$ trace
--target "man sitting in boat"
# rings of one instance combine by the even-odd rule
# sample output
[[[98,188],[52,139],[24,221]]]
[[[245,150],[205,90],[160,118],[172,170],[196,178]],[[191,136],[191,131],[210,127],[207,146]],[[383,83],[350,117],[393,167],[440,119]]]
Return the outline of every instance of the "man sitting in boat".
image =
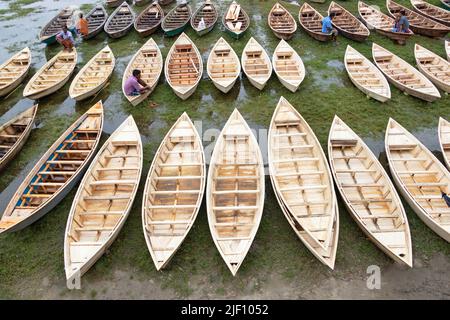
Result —
[[[332,41],[336,42],[337,37],[338,33],[337,29],[333,28],[332,23],[333,18],[334,20],[335,14],[334,12],[331,12],[328,16],[324,17],[322,21],[322,33],[329,34],[333,35],[332,36]]]
[[[405,10],[401,10],[400,13],[400,17],[398,23],[398,28],[397,32],[400,32],[409,33],[409,26],[410,24],[408,19],[406,15],[406,11]]]
[[[64,48],[65,50],[72,51],[72,49],[75,43],[72,34],[68,29],[66,25],[63,25],[62,27],[62,31],[57,34],[56,37],[57,42],[61,44]]]
[[[124,90],[127,96],[137,96],[146,92],[150,90],[151,89],[141,78],[141,71],[137,69],[134,69],[131,76],[127,79],[124,86]]]
[[[88,21],[84,18],[83,13],[80,13],[79,15],[79,19],[77,23],[76,30],[77,28],[77,33],[83,35],[81,36],[85,36],[88,35],[89,31],[88,30]]]

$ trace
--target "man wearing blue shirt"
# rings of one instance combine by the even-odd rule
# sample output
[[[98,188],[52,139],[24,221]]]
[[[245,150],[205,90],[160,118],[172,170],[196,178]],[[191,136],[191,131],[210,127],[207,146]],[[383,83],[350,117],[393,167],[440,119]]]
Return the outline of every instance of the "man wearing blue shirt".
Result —
[[[401,10],[400,13],[400,18],[398,24],[398,32],[402,32],[407,33],[409,32],[409,21],[406,15],[406,11],[405,10]]]
[[[335,16],[335,12],[331,12],[328,16],[323,18],[322,23],[322,33],[329,34],[333,35],[332,36],[332,40],[335,42],[338,34],[338,32],[332,25],[332,21]]]

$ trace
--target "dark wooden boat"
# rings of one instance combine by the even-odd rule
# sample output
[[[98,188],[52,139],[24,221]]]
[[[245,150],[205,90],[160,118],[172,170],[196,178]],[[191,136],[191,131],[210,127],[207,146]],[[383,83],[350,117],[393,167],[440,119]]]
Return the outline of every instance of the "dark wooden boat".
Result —
[[[73,13],[73,9],[69,7],[66,7],[59,12],[52,20],[43,27],[40,33],[39,37],[41,42],[48,45],[56,42],[56,36],[61,30],[63,25],[68,26],[70,31],[73,33],[75,32],[75,27],[70,25]]]
[[[111,15],[108,19],[104,27],[105,31],[110,37],[115,38],[119,38],[123,36],[129,32],[133,25],[135,18],[135,14],[127,2],[123,2]]]
[[[143,6],[149,2],[149,0],[134,0],[134,5],[139,6]]]
[[[191,25],[193,29],[197,32],[197,34],[201,36],[211,31],[214,27],[218,19],[218,12],[215,6],[210,0],[206,0],[193,14],[191,20]],[[203,23],[201,22],[203,18]]]
[[[438,22],[447,26],[450,26],[450,11],[440,8],[429,3],[421,0],[410,0],[412,6],[413,6],[414,10]]]
[[[317,40],[322,42],[326,42],[331,40],[332,36],[331,34],[322,33],[322,21],[323,17],[320,13],[307,3],[305,2],[300,9],[299,14],[299,18],[300,24],[305,31],[312,37]]]
[[[103,29],[106,22],[108,18],[108,15],[104,7],[100,5],[98,5],[92,9],[85,17],[88,22],[88,33],[86,36],[82,36],[85,41],[94,37],[100,33]]]
[[[225,28],[227,33],[232,37],[236,39],[240,38],[248,28],[250,24],[250,19],[248,15],[244,9],[235,1],[233,1],[225,13],[222,20],[223,25]]]
[[[443,7],[447,9],[448,10],[450,10],[450,0],[440,0],[441,3]]]
[[[106,0],[106,6],[110,8],[115,8],[122,4],[125,0]]]
[[[158,3],[162,6],[164,6],[170,4],[176,0],[158,0]]]
[[[331,12],[336,13],[332,23],[341,35],[355,41],[362,42],[366,40],[369,36],[370,32],[366,26],[356,17],[348,11],[343,7],[333,1],[329,4],[328,13],[329,15]]]
[[[138,16],[135,21],[134,26],[135,30],[142,36],[147,36],[153,33],[158,29],[161,24],[164,17],[164,12],[160,5],[155,1],[142,11]]]
[[[178,5],[169,12],[164,18],[161,25],[165,35],[171,37],[180,34],[187,26],[190,20],[192,12],[190,6],[184,3]]]
[[[269,26],[274,33],[279,39],[288,40],[292,38],[297,29],[297,24],[295,20],[291,14],[281,4],[277,2],[272,8],[268,16],[268,22]]]

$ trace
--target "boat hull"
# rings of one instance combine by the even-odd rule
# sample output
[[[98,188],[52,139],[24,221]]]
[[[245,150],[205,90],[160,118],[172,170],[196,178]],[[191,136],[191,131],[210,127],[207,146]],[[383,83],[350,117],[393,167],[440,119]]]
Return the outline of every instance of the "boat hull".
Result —
[[[165,36],[170,37],[172,37],[180,34],[186,29],[189,22],[188,20],[185,24],[175,29],[167,30],[164,31]]]

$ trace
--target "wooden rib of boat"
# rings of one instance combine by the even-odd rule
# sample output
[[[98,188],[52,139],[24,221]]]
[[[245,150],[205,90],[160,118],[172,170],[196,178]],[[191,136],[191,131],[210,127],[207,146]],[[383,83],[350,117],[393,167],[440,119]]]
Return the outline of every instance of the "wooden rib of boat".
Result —
[[[162,72],[163,66],[163,58],[160,50],[158,46],[151,37],[136,53],[130,61],[124,73],[122,81],[122,89],[123,93],[129,102],[135,107],[149,96],[156,86]],[[125,81],[131,76],[134,69],[137,69],[141,71],[141,79],[152,89],[142,94],[135,96],[128,96],[125,92]]]
[[[157,271],[165,267],[181,245],[196,219],[203,197],[205,185],[206,170],[204,153],[201,139],[194,125],[187,114],[183,113],[166,135],[154,157],[146,182],[142,207],[142,220],[145,239]]]
[[[77,61],[77,52],[74,47],[71,52],[64,50],[61,51],[39,69],[29,81],[24,89],[23,96],[35,100],[43,97],[55,92],[64,86],[65,84],[70,78],[75,69]]]
[[[144,37],[149,35],[153,33],[158,29],[161,24],[164,17],[164,12],[160,5],[156,2],[153,2],[139,14],[134,23],[135,30],[139,33],[139,35]]]
[[[132,116],[129,116],[114,132],[102,147],[89,167],[81,182],[71,207],[65,232],[64,255],[66,278],[71,279],[75,276],[84,274],[104,253],[117,237],[128,216],[138,189],[143,163],[143,155],[141,137]]]
[[[239,39],[245,32],[248,28],[250,24],[250,19],[247,13],[242,6],[235,1],[233,1],[230,5],[227,10],[223,16],[222,21],[224,27],[226,31],[231,37],[235,39]]]
[[[169,4],[175,1],[176,0],[158,0],[158,3],[162,6],[168,5]]]
[[[317,40],[323,42],[330,41],[333,35],[326,33],[322,33],[322,24],[323,16],[315,9],[306,2],[301,6],[299,13],[299,20],[300,24],[305,31],[312,37]]]
[[[149,0],[134,0],[134,4],[137,6],[143,6],[149,2]]]
[[[407,39],[411,37],[414,34],[410,29],[408,33],[404,32],[398,32],[392,31],[395,24],[395,20],[389,16],[383,13],[374,7],[367,4],[359,0],[358,5],[358,11],[361,18],[368,28],[373,28],[377,32],[391,39],[395,42],[399,44],[405,44]]]
[[[446,39],[445,44],[445,49],[447,57],[447,61],[450,61],[450,41],[447,41]]]
[[[209,166],[206,194],[208,221],[213,240],[221,255],[232,274],[236,274],[252,244],[260,223],[263,211],[265,190],[263,158],[255,136],[237,109],[235,109],[228,120],[216,142]]]
[[[103,29],[106,22],[108,18],[108,15],[104,7],[100,5],[96,5],[88,14],[86,14],[85,18],[88,22],[88,34],[84,36],[82,36],[84,40],[87,40],[92,38],[99,34]]]
[[[115,58],[113,53],[109,46],[106,46],[89,61],[86,64],[78,73],[72,82],[69,91],[69,96],[77,101],[85,99],[94,95],[100,91],[108,82],[113,72],[115,65]]]
[[[385,102],[391,98],[391,94],[390,87],[388,82],[380,70],[369,60],[363,55],[348,44],[344,58],[344,64],[350,79],[354,85],[368,96],[373,98],[381,102]]]
[[[288,89],[294,93],[298,88],[302,82],[305,76],[305,68],[302,60],[298,54],[286,41],[282,39],[277,46],[274,52],[272,59],[272,63],[274,71],[278,78],[281,83]]]
[[[210,0],[206,0],[194,13],[191,18],[191,25],[198,35],[201,36],[211,31],[214,27],[218,19],[218,12],[214,4]],[[203,24],[202,22],[203,19]]]
[[[441,117],[439,120],[438,134],[440,147],[442,152],[445,163],[448,169],[450,170],[450,122]]]
[[[28,138],[33,127],[35,116],[38,108],[37,104],[22,112],[6,123],[0,126],[0,171],[4,168],[11,159],[16,156],[23,146]]]
[[[442,193],[450,194],[450,173],[444,166],[421,142],[394,120],[390,119],[386,130],[385,145],[386,153],[392,177],[403,197],[424,223],[436,233],[448,242],[450,242],[450,209],[442,196]]]
[[[56,36],[61,30],[63,25],[68,26],[70,31],[74,34],[74,27],[70,25],[72,17],[74,11],[71,7],[66,7],[59,12],[56,16],[41,29],[39,37],[40,41],[48,45],[56,42]]]
[[[361,42],[365,41],[369,37],[370,33],[369,29],[356,17],[343,7],[336,3],[337,2],[332,1],[329,6],[328,10],[328,14],[334,12],[335,16],[332,23],[339,33],[340,34],[352,40]]]
[[[104,30],[110,37],[115,38],[119,38],[125,35],[130,31],[134,24],[135,17],[135,13],[125,0],[115,11],[114,11],[108,19],[105,25]]]
[[[186,28],[190,20],[192,12],[191,11],[191,7],[185,3],[181,3],[171,10],[164,18],[161,25],[165,35],[169,37],[177,35],[183,32]]]
[[[103,126],[103,105],[99,101],[77,120],[59,137],[34,166],[15,192],[6,208],[0,221],[0,233],[18,231],[37,221],[57,205],[70,191],[78,182],[94,155],[100,139]]]
[[[115,8],[119,6],[124,2],[126,2],[126,0],[106,0],[106,6],[110,8]]]
[[[387,78],[389,82],[395,86],[400,90],[412,96],[431,102],[441,97],[439,92],[435,86],[420,72],[404,60],[382,47],[374,43],[372,44],[372,53],[374,62]]]
[[[399,16],[401,11],[404,10],[408,19],[410,23],[410,28],[414,33],[423,35],[431,37],[445,37],[450,30],[450,28],[423,15],[409,9],[395,2],[390,0],[386,0],[386,6],[389,14],[394,18],[397,16]]]
[[[10,93],[24,80],[28,73],[30,69],[31,65],[31,53],[28,47],[26,47],[14,55],[1,65],[0,66],[0,96],[4,96]]]
[[[271,121],[268,138],[268,159],[271,181],[279,204],[286,218],[297,235],[309,250],[323,263],[332,269],[334,268],[338,240],[339,226],[339,219],[337,202],[329,166],[319,141],[306,121],[285,98],[281,97],[275,110]]]
[[[198,49],[189,37],[184,33],[182,33],[172,46],[167,56],[165,63],[165,76],[170,86],[178,97],[184,100],[190,97],[196,89],[202,77],[203,71],[203,64],[201,55]]]
[[[240,75],[241,69],[239,58],[233,48],[221,37],[216,43],[210,53],[207,63],[207,72],[214,85],[221,91],[225,93],[229,92],[234,85]]]
[[[376,157],[360,137],[354,132],[339,118],[335,115],[330,131],[328,141],[328,153],[330,160],[330,166],[337,186],[346,206],[352,217],[365,234],[384,252],[394,260],[412,267],[412,251],[410,229],[403,205],[388,175]]]
[[[253,85],[260,90],[264,88],[267,82],[270,78],[272,73],[272,66],[271,61],[267,53],[263,47],[252,37],[247,43],[242,53],[241,62],[243,70],[252,85]]]
[[[294,18],[289,11],[284,8],[281,4],[276,2],[269,13],[268,18],[268,24],[271,29],[274,33],[279,39],[288,40],[292,38],[297,29],[297,24]]]
[[[420,0],[410,0],[411,4],[415,11],[416,11],[440,23],[450,27],[450,11],[443,9],[424,1]]]
[[[445,9],[450,10],[450,0],[440,0],[440,1],[444,8],[447,8]]]
[[[414,52],[418,68],[427,78],[433,82],[435,86],[448,93],[450,93],[450,63],[431,51],[417,44],[415,44]]]

